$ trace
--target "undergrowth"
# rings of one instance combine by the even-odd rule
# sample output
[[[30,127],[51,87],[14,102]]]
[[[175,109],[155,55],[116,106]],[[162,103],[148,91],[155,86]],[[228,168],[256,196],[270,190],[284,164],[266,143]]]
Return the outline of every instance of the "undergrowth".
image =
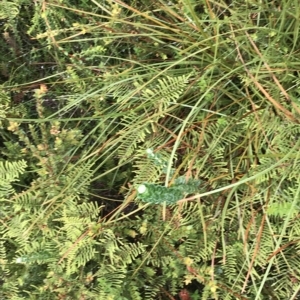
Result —
[[[181,299],[299,299],[300,175],[299,31],[300,5],[297,0],[271,1],[194,1],[190,0],[156,1],[135,0],[75,1],[54,1],[5,0],[0,3],[1,40],[0,83],[1,152],[0,161],[0,267],[0,299]]]

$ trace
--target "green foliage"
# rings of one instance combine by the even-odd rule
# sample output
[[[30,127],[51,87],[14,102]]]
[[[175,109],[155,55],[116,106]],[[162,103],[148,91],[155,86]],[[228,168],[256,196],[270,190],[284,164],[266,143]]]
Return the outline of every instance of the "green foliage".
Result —
[[[13,188],[11,184],[16,180],[18,179],[19,175],[23,173],[24,172],[27,165],[25,161],[21,160],[22,161],[12,162],[5,162],[0,161],[0,197],[6,197],[13,193]]]
[[[7,0],[0,3],[0,19],[2,27],[0,46],[0,271],[0,299],[176,299],[188,294],[191,299],[296,299],[300,289],[299,258],[300,141],[299,60],[299,1],[194,1],[86,1],[47,1]]]

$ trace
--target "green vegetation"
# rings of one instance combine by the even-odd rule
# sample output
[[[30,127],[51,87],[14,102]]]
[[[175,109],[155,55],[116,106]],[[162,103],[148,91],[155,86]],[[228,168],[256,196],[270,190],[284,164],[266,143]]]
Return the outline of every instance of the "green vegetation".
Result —
[[[0,46],[0,300],[39,299],[159,300],[234,299],[264,300],[271,299],[300,299],[300,138],[300,41],[299,36],[300,4],[298,0],[171,0],[104,0],[100,1],[74,0],[1,0],[0,7],[1,39]]]

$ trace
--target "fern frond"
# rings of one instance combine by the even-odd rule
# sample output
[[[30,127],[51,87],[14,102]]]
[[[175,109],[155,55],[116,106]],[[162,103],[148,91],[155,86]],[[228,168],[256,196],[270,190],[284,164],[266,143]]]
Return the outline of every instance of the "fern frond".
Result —
[[[158,79],[156,84],[154,83],[150,86],[142,90],[142,95],[147,101],[152,102],[154,98],[156,102],[154,104],[160,113],[163,114],[165,110],[169,107],[171,103],[176,103],[182,94],[186,87],[188,83],[188,79],[190,75],[187,76],[183,75],[184,76],[173,77],[169,77]]]
[[[142,121],[140,116],[138,116],[134,113],[135,114],[129,114],[123,117],[121,121],[123,128],[119,133],[122,139],[118,147],[118,154],[120,157],[120,162],[124,162],[130,157],[131,157],[134,151],[140,143],[144,142],[151,131],[149,124],[146,121],[146,124]],[[135,121],[136,122],[140,123],[140,126],[133,125]]]
[[[0,161],[0,196],[1,198],[6,197],[14,192],[13,188],[11,184],[13,181],[17,181],[18,176],[24,173],[25,169],[27,166],[26,162],[24,160],[21,160],[16,162],[11,162],[5,161],[7,162]]]

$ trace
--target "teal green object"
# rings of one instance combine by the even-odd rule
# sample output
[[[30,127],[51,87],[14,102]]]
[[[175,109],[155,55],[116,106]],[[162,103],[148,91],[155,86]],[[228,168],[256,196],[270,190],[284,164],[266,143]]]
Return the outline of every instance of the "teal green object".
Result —
[[[139,186],[137,190],[138,192],[138,198],[144,202],[155,204],[161,204],[165,203],[169,205],[174,204],[178,201],[184,198],[187,194],[191,194],[196,193],[199,189],[200,180],[189,179],[186,183],[184,175],[175,180],[174,185],[167,187],[159,185],[149,183],[145,183]]]

